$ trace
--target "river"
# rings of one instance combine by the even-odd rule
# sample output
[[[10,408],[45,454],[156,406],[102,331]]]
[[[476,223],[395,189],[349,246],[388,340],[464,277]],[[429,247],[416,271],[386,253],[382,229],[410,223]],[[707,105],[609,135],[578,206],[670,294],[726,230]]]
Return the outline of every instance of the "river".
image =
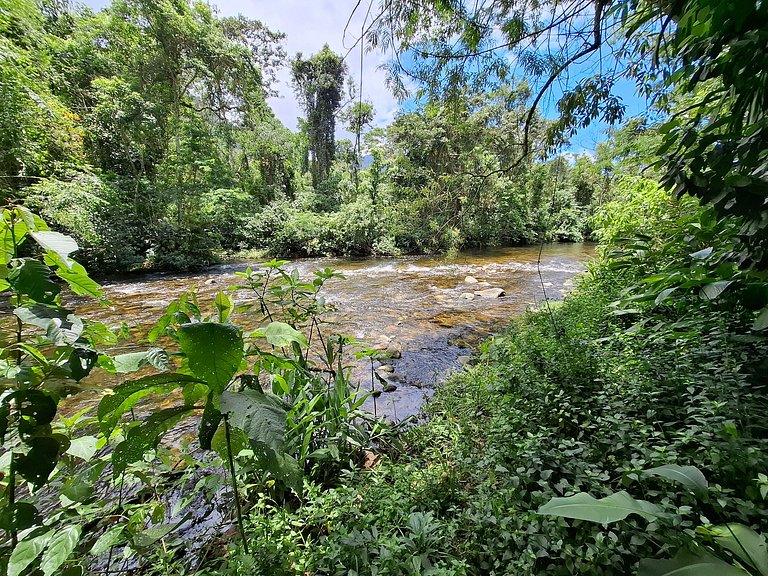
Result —
[[[342,273],[347,279],[333,279],[325,285],[326,300],[337,307],[332,316],[335,331],[380,348],[389,348],[397,356],[380,369],[380,374],[393,384],[394,391],[381,395],[377,401],[378,413],[399,420],[415,414],[439,381],[469,359],[471,347],[484,337],[498,330],[515,315],[542,303],[544,296],[556,300],[561,298],[575,275],[584,269],[585,263],[594,253],[594,244],[550,244],[543,247],[538,267],[540,247],[519,247],[461,253],[454,259],[424,256],[392,258],[346,259],[303,259],[287,264],[288,269],[296,268],[303,278],[310,278],[313,270],[331,267]],[[77,311],[81,316],[111,325],[125,322],[137,339],[143,338],[168,305],[183,292],[195,287],[202,302],[210,302],[217,291],[239,282],[235,272],[258,264],[243,262],[216,266],[195,274],[152,274],[102,283],[110,305],[104,308],[89,302],[77,302]],[[366,387],[371,375],[359,366],[352,376]],[[505,294],[500,297],[489,297],[475,294],[490,288],[501,288]],[[94,387],[115,384],[100,377]],[[134,352],[140,346],[121,350]]]

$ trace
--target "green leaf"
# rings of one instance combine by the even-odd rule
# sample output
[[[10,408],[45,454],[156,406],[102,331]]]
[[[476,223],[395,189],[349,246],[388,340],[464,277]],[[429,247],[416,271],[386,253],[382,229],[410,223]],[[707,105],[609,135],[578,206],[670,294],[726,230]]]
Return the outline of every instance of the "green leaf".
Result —
[[[214,303],[219,315],[219,322],[226,322],[230,316],[233,310],[233,302],[231,298],[221,290],[219,290],[215,298]]]
[[[739,523],[729,523],[729,524],[710,527],[706,530],[720,546],[730,551],[742,562],[758,570],[762,576],[768,576],[768,553],[765,538],[747,526]]]
[[[280,399],[270,394],[266,394],[259,390],[245,390],[237,393],[225,391],[221,396],[220,412],[228,414],[231,424],[244,432],[252,441],[261,443],[277,451],[281,451],[284,445],[287,413]]]
[[[87,462],[91,459],[97,450],[98,440],[95,436],[81,436],[70,441],[70,445],[66,452],[66,453],[77,457]]]
[[[69,318],[73,311],[56,306],[47,306],[43,304],[31,304],[26,306],[15,308],[13,312],[24,324],[32,325],[47,330],[50,324],[57,323],[61,326],[71,325]]]
[[[80,525],[70,525],[58,530],[50,541],[43,555],[40,566],[44,576],[51,576],[56,573],[59,568],[69,557],[79,542],[81,531]]]
[[[746,576],[745,572],[721,560],[713,555],[703,551],[694,554],[686,550],[669,560],[658,560],[644,559],[640,561],[638,576]]]
[[[211,441],[211,449],[226,461],[229,457],[226,439],[226,433],[225,426],[219,426],[213,435]],[[243,450],[250,447],[250,442],[248,436],[241,430],[230,426],[230,442],[232,449],[233,457],[235,457]]]
[[[182,406],[155,412],[140,424],[130,429],[125,440],[116,446],[112,456],[113,472],[114,477],[118,477],[126,470],[128,465],[141,460],[146,453],[157,448],[162,436],[182,418],[193,409],[188,406]]]
[[[304,347],[308,345],[307,341],[304,335],[286,323],[280,322],[271,322],[263,331],[261,330],[254,333],[254,336],[265,338],[269,344],[279,348],[289,346],[295,342]]]
[[[752,330],[763,330],[768,328],[768,307],[764,307],[760,312],[754,322],[752,326]]]
[[[63,262],[69,263],[69,255],[79,249],[75,240],[69,236],[53,231],[38,231],[29,233],[31,236],[43,250],[56,253]]]
[[[713,251],[713,247],[709,247],[690,254],[690,257],[701,260],[705,259],[711,255]]]
[[[678,287],[672,287],[664,290],[659,293],[654,302],[657,306],[664,302],[673,292],[677,290]]]
[[[238,327],[228,324],[204,322],[198,323],[182,324],[178,330],[179,343],[189,362],[189,367],[196,376],[204,380],[214,392],[221,393],[229,383],[239,367],[243,356],[243,341]]]
[[[9,222],[4,217],[0,223],[0,266],[6,266],[16,255],[16,248],[20,245],[28,231],[28,227],[23,221],[19,221],[14,224],[12,228]]]
[[[91,548],[90,554],[97,556],[105,552],[115,545],[124,540],[123,537],[123,533],[125,528],[122,524],[111,528],[102,533]]]
[[[51,272],[50,268],[39,261],[31,258],[25,258],[20,261],[20,265],[14,266],[8,275],[8,281],[16,292],[27,295],[33,300],[37,302],[52,303],[60,290],[59,286],[50,279]]]
[[[209,393],[199,426],[199,431],[198,435],[199,439],[200,447],[205,450],[210,450],[213,437],[219,427],[222,416],[221,412],[215,408],[213,394]]]
[[[734,281],[717,281],[712,283],[704,285],[701,289],[700,294],[700,298],[712,301],[718,298]]]
[[[708,483],[702,472],[697,468],[693,466],[681,466],[674,464],[670,464],[642,471],[643,475],[663,477],[681,484],[695,493],[705,493],[708,488]]]
[[[105,436],[109,436],[123,414],[129,411],[141,398],[154,393],[165,394],[178,387],[192,382],[205,383],[192,376],[181,374],[160,374],[149,376],[128,382],[116,387],[111,395],[104,396],[100,402],[97,412],[97,417],[101,424],[101,429]]]
[[[20,531],[42,523],[42,519],[37,509],[33,504],[26,502],[15,502],[13,507],[5,506],[0,510],[0,529],[7,531],[15,530]]]
[[[30,539],[20,541],[11,553],[8,562],[7,576],[19,576],[26,573],[27,568],[40,554],[54,535],[54,531],[50,531]]]
[[[269,472],[288,487],[294,490],[297,494],[301,494],[303,473],[297,460],[291,456],[281,451],[276,451],[264,446],[258,447],[257,445],[255,452],[260,467]]]
[[[98,353],[92,350],[81,348],[74,348],[70,354],[68,361],[68,365],[71,377],[77,381],[79,381],[86,377],[96,365],[99,357]]]
[[[84,267],[75,261],[70,261],[70,266],[67,268],[60,265],[56,267],[55,273],[68,284],[70,288],[75,294],[83,296],[90,296],[96,298],[102,298],[104,295],[100,285],[89,277]]]
[[[69,479],[63,484],[61,494],[73,502],[86,502],[95,494],[94,486],[81,478],[75,477]]]
[[[665,515],[659,507],[649,502],[635,500],[626,491],[621,491],[598,500],[586,493],[579,493],[569,497],[555,497],[539,508],[538,513],[542,514],[590,521],[605,524],[622,520],[631,514],[637,514],[647,519],[653,519]]]
[[[59,451],[61,445],[58,440],[50,436],[41,436],[31,438],[28,443],[31,447],[27,454],[19,454],[15,455],[16,461],[16,470],[23,478],[38,488],[44,485],[57,464]]]

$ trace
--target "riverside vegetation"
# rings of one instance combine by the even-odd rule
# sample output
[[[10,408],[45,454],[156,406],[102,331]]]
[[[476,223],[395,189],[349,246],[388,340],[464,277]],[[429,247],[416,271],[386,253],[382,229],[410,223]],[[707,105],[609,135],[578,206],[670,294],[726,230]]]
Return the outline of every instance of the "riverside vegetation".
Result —
[[[549,179],[540,205],[550,217],[569,205],[601,243],[598,256],[563,303],[545,301],[481,347],[469,368],[445,381],[425,408],[426,420],[405,430],[361,411],[363,396],[346,377],[345,354],[375,358],[378,353],[337,334],[324,324],[323,287],[332,269],[303,280],[277,260],[240,273],[240,284],[202,303],[192,291],[171,304],[138,352],[114,355],[104,351],[131,335],[78,317],[63,304],[74,297],[104,298],[101,289],[72,257],[79,245],[30,210],[32,195],[2,211],[2,289],[9,299],[1,362],[5,391],[0,399],[2,562],[8,576],[126,572],[140,574],[292,574],[448,575],[513,574],[768,575],[768,436],[768,283],[766,279],[768,55],[764,39],[768,7],[762,3],[697,0],[661,4],[635,0],[584,4],[408,2],[387,5],[366,39],[372,45],[411,54],[412,68],[390,65],[394,87],[402,86],[405,71],[424,85],[423,130],[468,125],[476,109],[467,95],[491,87],[516,94],[515,119],[499,117],[483,133],[511,138],[488,141],[467,157],[456,151],[442,157],[452,176],[420,169],[402,213],[433,222],[430,234],[464,235],[454,222],[498,233],[480,222],[498,210],[497,226],[518,222],[515,209],[484,204],[474,174],[504,197],[516,177],[524,188]],[[67,116],[35,116],[18,85],[35,86],[53,112],[64,106],[36,73],[35,61],[44,57],[55,27],[108,21],[116,34],[131,31],[130,11],[161,6],[155,3],[119,4],[100,14],[57,19],[54,5],[35,17],[31,5],[15,3],[14,11],[0,11],[0,25],[16,65],[3,67],[3,88],[20,98],[10,110],[26,110],[30,128],[11,141],[31,156],[5,155],[12,174],[61,158],[59,145],[46,147],[59,132],[35,123]],[[564,161],[518,163],[541,143],[554,145],[598,117],[617,120],[622,114],[613,83],[628,77],[656,96],[655,118],[628,122],[601,150],[603,198],[596,204],[563,202],[561,183],[577,169]],[[175,189],[155,221],[186,227],[201,204],[186,195],[194,163],[181,163],[182,119],[193,96],[183,94],[185,73],[205,78],[207,51],[170,70],[164,125],[173,154],[155,157],[177,162]],[[617,66],[581,82],[561,99],[559,120],[539,120],[526,87],[508,88],[513,63],[549,83],[602,45],[621,47]],[[134,21],[164,23],[136,31],[133,41],[147,40],[148,28],[179,43],[160,63],[191,53],[180,39],[207,10],[197,6],[186,26],[170,26],[185,3]],[[335,168],[325,139],[308,129],[307,196],[320,201]],[[338,93],[318,109],[310,106],[313,70],[340,67],[331,53],[293,61],[309,118],[327,119]],[[126,376],[92,408],[70,416],[59,409],[65,396],[93,394],[86,383],[101,370]],[[557,58],[545,59],[537,42],[563,25],[570,41]],[[137,192],[160,185],[160,172],[145,172]],[[237,326],[244,315],[261,319],[260,328],[246,334]],[[278,205],[265,203],[255,226],[267,226]],[[348,178],[359,187],[367,178],[356,160]],[[311,216],[332,221],[347,208],[337,206]],[[83,43],[80,49],[112,49],[117,35],[105,42]],[[250,106],[247,100],[203,101],[208,106]],[[418,135],[418,121],[398,136],[396,121],[388,138]],[[209,34],[236,23],[208,19]],[[145,151],[129,154],[128,169],[143,162]],[[450,195],[473,190],[480,195],[462,201]],[[104,146],[113,153],[131,138]],[[164,253],[151,243],[143,256]],[[195,178],[225,172],[201,169]],[[385,173],[396,183],[396,162]],[[533,231],[528,219],[514,230]],[[62,183],[55,177],[37,187]]]

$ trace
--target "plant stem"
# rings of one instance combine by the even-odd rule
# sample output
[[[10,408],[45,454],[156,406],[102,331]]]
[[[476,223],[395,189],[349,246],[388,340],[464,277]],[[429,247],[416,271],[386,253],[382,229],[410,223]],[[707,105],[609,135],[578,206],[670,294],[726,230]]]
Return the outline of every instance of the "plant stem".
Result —
[[[246,554],[249,554],[246,533],[245,533],[241,507],[240,503],[234,464],[234,458],[232,452],[230,427],[227,415],[224,415],[225,435],[230,473],[238,523],[239,528],[243,541],[243,547]]]

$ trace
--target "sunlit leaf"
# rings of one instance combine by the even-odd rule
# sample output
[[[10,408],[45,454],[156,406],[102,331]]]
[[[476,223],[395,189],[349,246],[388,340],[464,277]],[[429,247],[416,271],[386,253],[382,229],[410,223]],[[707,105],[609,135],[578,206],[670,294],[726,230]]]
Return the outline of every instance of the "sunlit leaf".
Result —
[[[636,514],[648,519],[653,519],[664,515],[661,509],[654,504],[644,501],[634,499],[624,490],[598,500],[586,493],[579,493],[569,497],[555,497],[539,508],[538,513],[541,514],[590,521],[605,524],[622,520],[631,514]]]
[[[223,391],[239,368],[243,355],[243,341],[239,328],[233,325],[207,322],[182,324],[178,331],[179,343],[183,352],[187,357],[191,371],[198,377],[202,379],[215,391],[219,393]]]

